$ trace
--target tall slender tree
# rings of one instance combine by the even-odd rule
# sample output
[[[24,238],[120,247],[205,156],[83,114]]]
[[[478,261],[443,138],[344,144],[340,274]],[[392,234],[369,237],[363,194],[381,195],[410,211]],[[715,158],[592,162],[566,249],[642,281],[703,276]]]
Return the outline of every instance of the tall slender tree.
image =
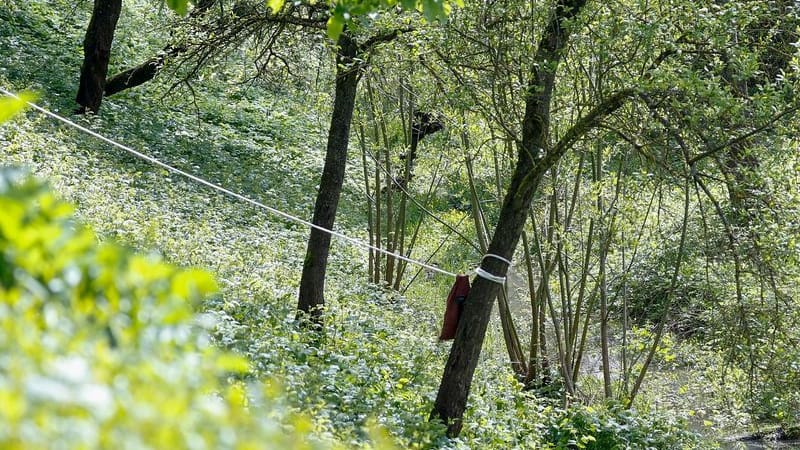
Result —
[[[355,60],[359,53],[358,45],[345,31],[339,38],[336,61],[337,63],[334,101],[328,136],[325,161],[315,205],[312,223],[327,229],[332,229],[344,180],[350,131],[355,103],[358,83],[362,66]],[[312,228],[307,246],[299,292],[298,311],[309,315],[314,321],[320,321],[324,299],[324,286],[331,235],[316,228]]]
[[[337,63],[334,102],[327,143],[326,156],[316,201],[312,223],[324,229],[333,229],[336,212],[343,186],[349,142],[350,128],[352,121],[358,84],[367,56],[375,45],[391,41],[397,38],[402,30],[396,29],[387,33],[374,35],[359,45],[346,29],[339,37],[337,49]],[[298,316],[307,315],[313,322],[321,323],[324,304],[324,288],[331,238],[330,234],[317,228],[312,228],[305,257],[298,298]]]
[[[552,100],[556,83],[556,72],[566,52],[571,24],[585,6],[587,0],[558,0],[551,10],[533,58],[525,98],[525,112],[522,125],[522,138],[518,148],[517,160],[512,179],[505,196],[498,221],[487,253],[511,260],[524,226],[532,200],[545,174],[571,147],[577,139],[597,124],[599,120],[619,108],[630,95],[630,91],[623,91],[608,97],[574,124],[554,146],[549,143]],[[494,300],[501,286],[497,282],[478,277],[466,301],[455,339],[441,381],[431,416],[448,424],[448,434],[453,437],[459,434],[473,377],[485,336]],[[482,259],[481,268],[488,273],[504,276],[508,268],[503,260],[491,257]]]

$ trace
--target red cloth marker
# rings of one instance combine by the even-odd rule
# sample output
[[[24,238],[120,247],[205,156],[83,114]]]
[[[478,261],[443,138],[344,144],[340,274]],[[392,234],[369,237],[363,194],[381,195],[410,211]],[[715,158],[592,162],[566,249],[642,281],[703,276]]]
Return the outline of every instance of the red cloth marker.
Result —
[[[446,309],[441,332],[438,340],[449,340],[454,339],[459,321],[462,311],[464,302],[470,291],[470,284],[468,275],[457,275],[455,282],[447,298]]]

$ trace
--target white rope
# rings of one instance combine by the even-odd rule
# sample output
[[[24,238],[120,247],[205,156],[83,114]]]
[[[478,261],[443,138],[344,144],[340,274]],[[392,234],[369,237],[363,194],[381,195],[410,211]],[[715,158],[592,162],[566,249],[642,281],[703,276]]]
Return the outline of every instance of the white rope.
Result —
[[[506,276],[498,276],[490,273],[482,268],[483,267],[478,266],[475,270],[476,275],[480,277],[499,284],[505,285],[506,280]],[[507,265],[511,266],[511,261],[501,256],[494,254],[487,253],[482,257],[481,261],[482,261],[488,258],[493,258],[501,261],[506,263]]]
[[[506,276],[500,276],[494,275],[486,271],[480,267],[477,267],[475,270],[476,275],[480,277],[499,284],[505,285],[506,280]]]
[[[487,258],[493,258],[501,261],[506,263],[506,264],[510,266],[513,265],[511,261],[501,256],[494,254],[485,254],[482,259],[482,261],[486,259]]]
[[[43,114],[59,121],[80,131],[127,152],[141,159],[217,191],[267,211],[288,220],[296,222],[329,234],[357,246],[367,249],[371,249],[383,254],[423,267],[429,270],[456,278],[456,274],[425,263],[369,244],[336,231],[325,228],[266,205],[211,182],[160,161],[155,158],[128,147],[45,109],[31,102],[26,102],[29,106]],[[0,92],[6,95],[21,100],[18,96],[0,87]]]

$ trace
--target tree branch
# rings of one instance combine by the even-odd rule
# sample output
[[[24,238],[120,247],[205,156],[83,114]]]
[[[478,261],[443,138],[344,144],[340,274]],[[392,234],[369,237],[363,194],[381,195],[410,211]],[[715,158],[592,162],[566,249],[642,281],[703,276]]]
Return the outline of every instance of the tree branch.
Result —
[[[397,38],[400,34],[414,31],[416,29],[413,27],[405,27],[407,28],[395,29],[390,32],[382,34],[375,35],[371,37],[361,44],[359,46],[359,53],[366,51],[371,50],[371,48],[381,43],[390,42]]]
[[[548,153],[554,154],[557,159],[564,153],[579,139],[592,129],[599,125],[600,120],[609,115],[621,107],[626,100],[634,95],[635,91],[631,89],[627,89],[618,92],[608,97],[582,117],[566,132],[555,146]]]
[[[776,122],[784,117],[800,110],[800,105],[796,105],[777,114],[773,116],[765,123],[742,135],[735,137],[724,143],[704,152],[692,158],[688,162],[690,165],[715,154],[720,151],[746,140],[753,136],[758,134],[773,126]]]

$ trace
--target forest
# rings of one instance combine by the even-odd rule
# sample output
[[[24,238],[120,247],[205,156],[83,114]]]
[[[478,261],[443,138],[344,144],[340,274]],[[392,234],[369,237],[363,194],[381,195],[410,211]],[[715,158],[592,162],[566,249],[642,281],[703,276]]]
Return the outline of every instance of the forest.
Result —
[[[786,0],[96,0],[4,0],[0,5],[0,449],[731,449],[800,448],[800,98],[800,3]]]

